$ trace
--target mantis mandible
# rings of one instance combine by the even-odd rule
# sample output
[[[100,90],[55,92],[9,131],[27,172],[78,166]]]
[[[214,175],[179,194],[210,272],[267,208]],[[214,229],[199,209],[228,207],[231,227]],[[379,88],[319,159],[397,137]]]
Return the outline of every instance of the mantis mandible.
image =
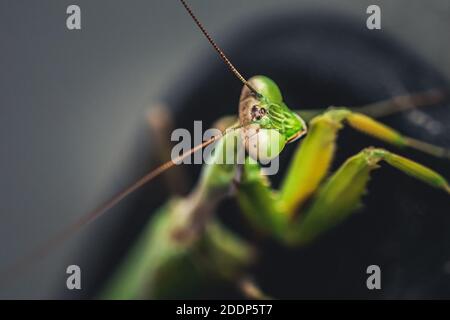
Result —
[[[398,147],[410,147],[438,157],[448,157],[447,150],[404,136],[370,117],[370,110],[333,107],[319,113],[304,111],[292,111],[283,101],[281,91],[272,79],[264,76],[255,76],[246,81],[210,37],[184,0],[180,0],[207,38],[231,70],[244,85],[239,102],[239,117],[224,117],[217,123],[225,135],[214,137],[182,156],[186,156],[209,144],[216,143],[214,158],[225,157],[227,145],[237,140],[242,141],[245,147],[247,160],[258,157],[260,153],[269,154],[269,158],[276,157],[285,145],[303,137],[302,143],[297,149],[279,191],[272,189],[266,176],[262,175],[259,164],[246,161],[243,165],[225,164],[205,164],[200,180],[194,190],[186,197],[172,199],[157,212],[133,250],[104,291],[102,296],[109,298],[163,297],[180,295],[179,279],[186,274],[192,278],[186,282],[198,280],[201,284],[202,271],[208,269],[215,279],[230,281],[244,279],[245,269],[253,260],[253,250],[247,243],[230,232],[213,217],[212,213],[220,200],[227,194],[231,185],[242,211],[255,227],[287,245],[306,245],[351,214],[359,206],[372,171],[385,163],[417,179],[450,194],[448,182],[436,172],[418,163],[384,149],[369,147],[345,161],[334,173],[329,174],[339,131],[346,124],[361,132]],[[138,188],[174,165],[176,161],[170,161],[153,171],[98,209],[84,217],[49,241],[34,257],[45,253],[77,230],[86,223],[101,215]],[[255,297],[266,297],[259,290],[247,282],[241,282],[245,291]],[[437,97],[432,93],[423,93],[428,103]],[[260,142],[257,147],[253,147],[249,140],[256,136]],[[170,282],[177,283],[177,290],[172,289]]]

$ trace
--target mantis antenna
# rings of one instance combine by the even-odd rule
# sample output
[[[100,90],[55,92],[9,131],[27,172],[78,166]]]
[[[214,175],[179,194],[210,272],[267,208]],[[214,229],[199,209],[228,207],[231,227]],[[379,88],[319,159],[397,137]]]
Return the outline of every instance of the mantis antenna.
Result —
[[[229,60],[224,53],[211,37],[209,34],[195,15],[192,10],[186,2],[185,0],[180,0],[180,1],[194,21],[202,32],[209,42],[232,72],[245,86],[247,86],[256,97],[260,98],[261,94],[257,92],[255,88],[245,79]]]
[[[34,261],[44,257],[48,254],[55,248],[76,233],[80,228],[96,219],[108,211],[115,206],[125,198],[169,169],[190,155],[220,139],[226,131],[225,129],[221,134],[214,136],[208,140],[198,145],[181,155],[163,164],[151,171],[129,186],[114,196],[108,201],[93,211],[86,214],[62,230],[33,251],[29,254],[7,268],[0,273],[0,282],[8,278],[9,275],[16,274],[25,269]],[[210,43],[233,73],[238,79],[252,91],[255,96],[259,98],[261,95],[255,89],[239,72],[233,65],[214,41],[194,14],[192,10],[184,0],[180,0],[182,4]],[[237,125],[227,129],[237,129],[241,125]]]
[[[34,261],[44,257],[59,245],[76,233],[80,228],[96,219],[108,211],[115,206],[125,198],[146,184],[190,155],[218,140],[222,137],[225,131],[220,134],[216,135],[179,156],[165,163],[154,169],[129,186],[118,193],[105,203],[93,211],[84,215],[74,222],[66,227],[33,251],[28,255],[24,257],[1,272],[0,283],[7,279],[9,275],[16,274],[25,269]],[[231,129],[235,129],[239,127],[237,126]]]

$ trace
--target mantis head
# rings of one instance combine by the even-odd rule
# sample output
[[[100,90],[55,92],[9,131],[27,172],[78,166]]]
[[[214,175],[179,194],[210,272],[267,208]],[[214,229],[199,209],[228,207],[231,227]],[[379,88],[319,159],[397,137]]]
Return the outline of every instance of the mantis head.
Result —
[[[244,85],[241,95],[239,107],[239,122],[241,129],[241,135],[247,151],[252,158],[258,161],[270,160],[274,158],[279,154],[286,144],[299,138],[306,133],[306,124],[300,117],[289,109],[283,102],[281,93],[277,85],[270,78],[263,76],[255,76],[247,81],[230,61],[208,33],[199,20],[195,15],[185,0],[180,0],[182,4],[211,45],[231,71]]]
[[[264,76],[254,76],[248,82],[252,88],[256,90],[257,94],[251,91],[248,86],[244,86],[241,94],[239,106],[239,121],[242,128],[242,137],[247,151],[252,158],[259,161],[268,161],[276,157],[282,150],[286,144],[294,141],[306,134],[307,128],[303,119],[298,115],[289,109],[283,101],[281,93],[274,81]]]

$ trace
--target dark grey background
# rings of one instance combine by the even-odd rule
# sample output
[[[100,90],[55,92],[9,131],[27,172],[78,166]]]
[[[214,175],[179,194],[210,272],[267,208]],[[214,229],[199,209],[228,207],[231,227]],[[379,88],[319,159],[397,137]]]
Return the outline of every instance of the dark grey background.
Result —
[[[177,0],[143,1],[62,1],[0,0],[0,106],[0,135],[2,151],[0,161],[0,269],[22,256],[36,244],[43,241],[77,217],[96,206],[115,190],[111,188],[127,169],[137,130],[150,105],[158,100],[162,91],[193,62],[204,54],[214,54]],[[339,1],[236,0],[222,1],[193,1],[191,5],[219,44],[228,32],[236,32],[255,16],[261,17],[276,11],[303,11],[313,8],[333,10],[350,14],[365,23],[367,5],[375,4],[381,5],[383,30],[373,32],[389,32],[421,55],[449,77],[450,71],[448,32],[450,28],[450,1],[423,1],[400,0],[376,1],[347,0]],[[13,283],[0,287],[0,298],[48,298],[54,296],[57,282],[62,280],[67,265],[73,263],[74,253],[89,249],[97,244],[87,234],[95,225],[84,230],[49,257],[33,265],[31,272],[21,276]],[[67,31],[65,24],[67,6],[73,3],[80,5],[82,12],[82,31]],[[114,224],[114,216],[99,220],[96,224]]]

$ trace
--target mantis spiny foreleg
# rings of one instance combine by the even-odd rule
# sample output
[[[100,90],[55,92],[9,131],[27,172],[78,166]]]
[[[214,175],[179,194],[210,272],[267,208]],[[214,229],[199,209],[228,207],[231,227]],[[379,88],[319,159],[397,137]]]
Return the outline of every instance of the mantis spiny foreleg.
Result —
[[[432,186],[446,191],[450,194],[450,189],[446,180],[440,175],[434,171],[416,162],[383,149],[369,147],[363,150],[355,156],[351,157],[330,177],[325,182],[319,189],[317,193],[313,198],[312,204],[303,212],[298,222],[290,229],[286,238],[290,242],[301,244],[306,244],[313,240],[321,233],[327,230],[346,217],[359,207],[361,198],[364,194],[372,171],[379,167],[379,163],[383,161],[407,174]]]
[[[346,123],[355,129],[390,144],[400,147],[411,147],[430,154],[434,156],[439,156],[444,157],[448,155],[448,150],[409,138],[402,135],[395,130],[367,116],[360,113],[352,112],[348,109],[344,108],[333,108],[323,114],[314,118],[310,123],[310,132],[303,142],[302,146],[298,149],[291,164],[281,189],[281,195],[282,211],[291,216],[295,214],[309,197],[317,188],[327,173],[332,160],[335,148],[337,134],[343,123]]]
[[[394,145],[416,147],[415,143],[410,144],[410,139],[403,136],[396,131],[367,116],[342,108],[334,108],[315,118],[310,122],[309,133],[295,154],[279,192],[271,189],[266,177],[259,175],[259,166],[246,164],[237,197],[244,212],[254,224],[288,242],[305,242],[335,223],[354,210],[364,191],[370,171],[377,167],[377,163],[383,160],[407,174],[440,189],[450,192],[449,186],[444,178],[432,170],[413,161],[381,149],[370,148],[351,158],[327,181],[324,187],[320,187],[326,177],[334,155],[337,135],[344,121],[357,130]],[[444,154],[444,149],[429,145],[434,154]],[[304,208],[306,200],[314,197],[312,206]],[[342,187],[340,196],[336,197],[338,186]],[[324,205],[326,209],[317,209]],[[314,196],[318,190],[320,195]],[[326,192],[322,189],[334,191]]]

